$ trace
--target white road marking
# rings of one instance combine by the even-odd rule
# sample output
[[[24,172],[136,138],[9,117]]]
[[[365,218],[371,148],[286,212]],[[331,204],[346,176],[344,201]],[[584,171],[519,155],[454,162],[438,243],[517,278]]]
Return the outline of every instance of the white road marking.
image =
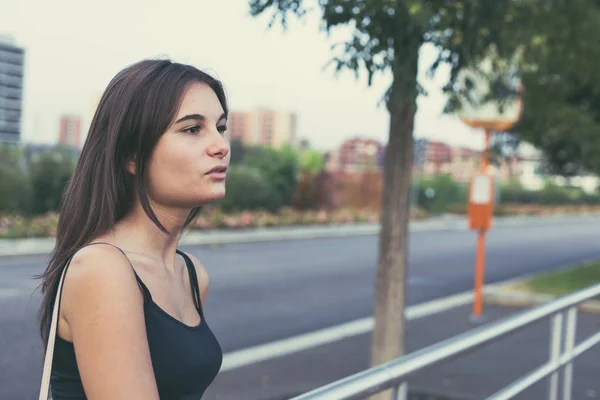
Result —
[[[316,331],[236,351],[225,354],[221,371],[223,372],[275,358],[280,357],[369,332],[374,328],[374,317],[366,317],[352,321]],[[473,302],[473,291],[465,292],[411,306],[406,309],[405,316],[407,320],[418,319],[446,311]],[[499,286],[508,282],[504,282],[486,286],[485,291],[490,292]]]

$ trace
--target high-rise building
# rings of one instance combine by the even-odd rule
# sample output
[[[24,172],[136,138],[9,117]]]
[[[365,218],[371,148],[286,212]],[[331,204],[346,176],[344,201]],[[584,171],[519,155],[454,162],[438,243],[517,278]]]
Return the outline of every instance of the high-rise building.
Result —
[[[59,142],[61,145],[76,148],[80,148],[82,144],[81,137],[81,128],[82,122],[80,117],[76,116],[67,115],[63,115],[60,119],[59,136]]]
[[[228,134],[230,140],[237,140],[245,144],[249,144],[254,142],[252,135],[252,114],[247,112],[233,111],[229,113],[228,120]]]
[[[0,36],[0,142],[16,143],[20,141],[20,132],[22,108],[23,77],[24,65],[24,50],[16,46],[13,39],[9,37]]]
[[[295,146],[297,138],[297,115],[294,113],[290,113],[263,108],[259,108],[249,112],[232,111],[229,116],[229,138],[232,140],[239,140],[246,145],[258,145],[268,147],[279,148],[285,144]]]

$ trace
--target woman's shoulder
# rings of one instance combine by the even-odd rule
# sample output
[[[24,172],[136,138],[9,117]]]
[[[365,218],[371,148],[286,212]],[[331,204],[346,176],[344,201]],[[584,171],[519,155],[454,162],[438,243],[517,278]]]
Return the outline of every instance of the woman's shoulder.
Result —
[[[73,280],[77,279],[81,279],[85,280],[90,278],[101,279],[134,275],[133,268],[128,258],[121,250],[114,246],[106,243],[90,243],[77,250],[73,256],[68,266],[67,279]]]
[[[67,268],[63,291],[66,298],[78,299],[70,304],[76,304],[85,298],[112,297],[116,295],[120,297],[134,296],[139,298],[139,291],[130,289],[137,286],[134,270],[125,254],[118,249],[107,244],[96,244],[82,247],[73,256]]]

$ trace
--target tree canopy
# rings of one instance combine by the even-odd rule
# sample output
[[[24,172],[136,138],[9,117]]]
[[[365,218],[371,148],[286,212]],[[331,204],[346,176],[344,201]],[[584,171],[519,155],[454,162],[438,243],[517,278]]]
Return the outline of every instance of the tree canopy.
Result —
[[[429,42],[439,50],[439,56],[430,67],[431,75],[442,65],[449,66],[450,78],[442,90],[448,93],[456,91],[455,82],[458,71],[463,67],[470,64],[492,44],[496,46],[501,56],[508,58],[518,45],[525,45],[524,64],[533,68],[523,70],[525,112],[521,121],[515,128],[521,139],[530,142],[545,152],[551,171],[566,175],[578,173],[583,169],[600,174],[600,139],[596,133],[600,127],[600,46],[600,2],[596,0],[501,0],[497,1],[457,0],[317,0],[318,7],[312,2],[297,0],[250,0],[250,14],[257,15],[271,11],[271,25],[278,23],[287,26],[290,15],[302,17],[309,12],[320,10],[323,30],[328,32],[341,25],[352,27],[353,32],[346,42],[332,44],[333,57],[331,61],[337,71],[348,68],[357,74],[366,73],[368,85],[378,73],[393,71],[400,68],[400,64],[414,63],[414,48]],[[416,70],[413,74],[406,74],[402,101],[408,101],[422,91],[416,79]],[[496,91],[496,96],[510,95],[500,87]],[[451,103],[448,112],[455,110]]]
[[[523,140],[531,142],[545,153],[551,171],[568,176],[579,173],[583,170],[600,174],[600,95],[600,33],[600,2],[590,0],[550,1],[557,9],[549,21],[538,20],[538,24],[545,24],[546,29],[533,37],[527,55],[537,66],[537,71],[524,74],[523,79],[525,88],[524,97],[526,110],[521,121],[515,128]]]

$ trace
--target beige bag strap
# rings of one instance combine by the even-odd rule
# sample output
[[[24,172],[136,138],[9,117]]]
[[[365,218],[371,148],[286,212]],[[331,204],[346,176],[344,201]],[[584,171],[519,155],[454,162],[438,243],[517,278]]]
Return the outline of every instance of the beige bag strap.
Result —
[[[39,398],[39,400],[48,400],[50,385],[50,381],[55,343],[57,333],[59,310],[63,284],[66,274],[68,263],[64,267],[59,283],[54,303],[50,328],[48,336],[48,341],[44,363]]]

